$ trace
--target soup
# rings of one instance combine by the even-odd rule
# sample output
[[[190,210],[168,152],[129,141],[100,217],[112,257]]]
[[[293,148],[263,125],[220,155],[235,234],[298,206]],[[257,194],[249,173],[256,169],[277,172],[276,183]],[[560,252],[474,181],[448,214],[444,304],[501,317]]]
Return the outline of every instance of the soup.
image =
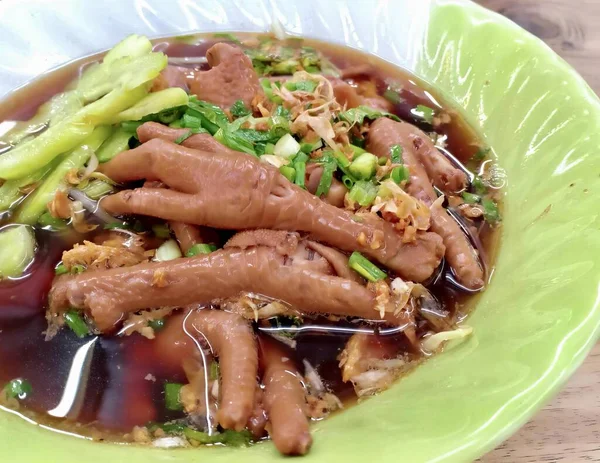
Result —
[[[151,44],[145,37],[130,36],[105,55],[80,60],[48,74],[10,96],[0,109],[3,130],[0,147],[0,211],[0,381],[5,385],[0,398],[3,408],[55,429],[98,440],[141,443],[158,447],[213,445],[250,445],[270,437],[283,454],[305,454],[313,444],[309,425],[387,388],[452,339],[467,337],[473,330],[462,322],[491,275],[501,219],[499,202],[503,178],[491,153],[455,111],[420,81],[371,55],[321,42],[241,34],[176,38]]]

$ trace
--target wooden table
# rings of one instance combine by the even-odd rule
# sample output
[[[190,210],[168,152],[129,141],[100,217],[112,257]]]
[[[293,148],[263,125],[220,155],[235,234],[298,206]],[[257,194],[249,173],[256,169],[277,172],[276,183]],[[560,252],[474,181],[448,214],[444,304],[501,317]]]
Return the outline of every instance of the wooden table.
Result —
[[[600,345],[598,343],[584,364],[570,380],[564,390],[526,425],[502,445],[482,458],[482,463],[563,462],[600,461]],[[552,48],[580,72],[597,94],[600,94],[600,0],[480,0],[479,3],[508,17],[547,42]]]

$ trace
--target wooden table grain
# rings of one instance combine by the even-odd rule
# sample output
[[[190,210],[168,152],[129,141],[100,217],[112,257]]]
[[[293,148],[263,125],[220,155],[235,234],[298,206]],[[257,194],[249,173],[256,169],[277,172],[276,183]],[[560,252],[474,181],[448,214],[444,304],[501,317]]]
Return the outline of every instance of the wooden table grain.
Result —
[[[600,463],[600,344],[598,344],[585,362],[555,399],[513,436],[499,447],[481,458],[482,463],[566,462],[570,463],[595,461]],[[508,17],[545,41],[583,76],[596,93],[600,95],[600,0],[480,0],[479,3]]]

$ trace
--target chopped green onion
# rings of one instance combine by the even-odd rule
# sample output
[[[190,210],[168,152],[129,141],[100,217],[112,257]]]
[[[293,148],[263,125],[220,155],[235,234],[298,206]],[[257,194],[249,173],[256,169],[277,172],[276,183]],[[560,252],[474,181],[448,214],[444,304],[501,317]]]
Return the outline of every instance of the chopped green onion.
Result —
[[[194,134],[192,130],[188,130],[187,132],[183,134],[179,137],[174,140],[175,145],[176,144],[180,144],[182,143]]]
[[[156,320],[151,320],[148,322],[148,326],[152,328],[155,332],[159,331],[163,329],[165,325],[165,320],[163,319],[154,319]]]
[[[412,108],[411,113],[421,118],[425,121],[430,124],[432,125],[435,112],[434,109],[424,105],[418,105],[413,110]]]
[[[178,383],[170,383],[168,382],[164,384],[165,402],[165,407],[169,410],[174,411],[178,411],[183,409],[180,399],[180,392],[183,385]]]
[[[400,184],[403,182],[408,181],[410,177],[410,173],[408,168],[406,166],[402,165],[403,166],[397,166],[392,169],[390,176],[395,183]]]
[[[352,189],[355,183],[355,181],[350,177],[346,175],[343,175],[342,178],[342,182],[347,189]]]
[[[157,261],[166,261],[176,259],[182,257],[181,251],[176,241],[172,239],[166,241],[156,250],[155,259]]]
[[[7,383],[3,390],[7,397],[14,399],[24,400],[30,396],[33,390],[31,384],[26,380],[19,378],[11,380],[9,383]]]
[[[334,158],[340,168],[340,169],[345,170],[350,166],[351,162],[345,155],[345,154],[340,151],[335,151],[334,154]]]
[[[467,192],[462,192],[462,197],[465,203],[470,204],[475,204],[480,202],[481,200],[481,196]]]
[[[491,151],[491,148],[487,147],[482,147],[473,155],[471,159],[472,161],[479,162],[485,159]]]
[[[480,176],[474,176],[472,183],[472,187],[476,194],[482,196],[486,194],[487,192],[487,187],[483,181]]]
[[[167,224],[154,224],[156,225],[152,225],[152,230],[154,234],[157,238],[164,239],[168,239],[171,235],[170,230]]]
[[[186,253],[186,257],[192,257],[196,256],[200,254],[209,254],[217,250],[216,246],[212,244],[199,243],[192,246]]]
[[[383,97],[389,101],[394,104],[398,104],[402,103],[403,99],[401,98],[400,93],[396,90],[395,90],[390,87],[388,87],[383,94]]]
[[[315,193],[316,196],[319,197],[328,193],[332,183],[333,178],[333,174],[337,166],[334,161],[324,163],[323,168],[323,172],[317,189]]]
[[[363,147],[361,147],[351,144],[349,145],[353,152],[353,156],[352,159],[355,160],[361,155],[367,152],[366,151]]]
[[[218,380],[220,375],[220,367],[218,362],[214,361],[212,361],[210,367],[210,372],[209,379],[215,381],[213,380]]]
[[[481,202],[484,210],[484,218],[488,223],[493,224],[499,222],[501,219],[499,211],[498,206],[492,199],[487,198],[483,198]]]
[[[31,228],[25,225],[18,225],[4,228],[0,233],[0,279],[5,278],[18,277],[22,275],[25,270],[33,260],[35,255],[36,245],[35,237]]]
[[[375,199],[379,188],[369,181],[359,180],[354,185],[348,194],[351,201],[356,202],[361,206],[365,207],[371,205]]]
[[[386,273],[381,270],[367,259],[359,252],[355,251],[351,255],[348,262],[350,268],[354,270],[362,276],[368,280],[373,282],[385,279],[387,277]]]
[[[305,180],[306,166],[306,162],[295,162],[294,165],[295,172],[295,176],[294,183],[302,188],[305,188]]]
[[[378,158],[378,165],[383,166],[385,166],[387,164],[388,158],[382,156]]]
[[[376,171],[378,158],[376,156],[370,153],[365,152],[359,156],[350,164],[348,168],[350,172],[355,178],[365,180],[372,178]]]
[[[315,142],[302,141],[300,145],[300,147],[301,151],[307,154],[309,154],[314,151],[318,149],[323,147],[323,144],[322,139],[318,138]]]
[[[152,433],[158,429],[162,429],[166,434],[174,434],[178,435],[183,433],[186,427],[183,423],[179,422],[157,423],[151,423],[146,424],[147,429]]]
[[[257,154],[253,147],[253,143],[243,136],[243,131],[239,130],[235,132],[232,132],[227,129],[220,129],[212,136],[218,141],[222,144],[234,150],[257,156]]]
[[[338,119],[345,121],[351,124],[355,124],[362,125],[365,118],[373,120],[382,117],[387,117],[400,122],[400,118],[393,114],[385,111],[381,111],[370,107],[361,105],[355,108],[349,109],[338,114]]]
[[[260,81],[261,86],[264,92],[266,97],[271,101],[275,102],[276,103],[282,103],[282,99],[278,96],[274,95],[271,81],[268,79],[263,78]]]
[[[69,273],[69,271],[66,266],[62,263],[59,263],[55,268],[55,275],[61,275]]]
[[[311,93],[317,88],[318,84],[314,81],[303,81],[295,82],[289,81],[284,83],[284,87],[289,90],[293,92],[294,91],[301,91]]]
[[[288,159],[297,154],[300,150],[300,145],[294,138],[291,134],[287,133],[282,137],[278,140],[274,147],[273,154]]]
[[[70,273],[73,274],[80,274],[86,271],[87,269],[84,265],[78,264],[71,266],[71,270]]]
[[[283,166],[279,169],[281,174],[285,176],[290,182],[294,182],[296,172],[294,168],[289,166]]]
[[[222,32],[217,32],[219,33],[214,33],[213,36],[215,38],[222,38],[226,40],[234,43],[239,44],[241,43],[239,39],[234,35],[232,33]]]
[[[273,143],[268,143],[265,145],[264,152],[266,154],[274,154],[274,150],[275,146]]]
[[[403,154],[403,149],[401,145],[394,145],[390,147],[390,158],[393,164],[401,164],[403,163],[402,152]]]
[[[240,431],[226,430],[220,433],[216,433],[212,435],[208,435],[207,433],[187,427],[183,430],[184,436],[189,439],[200,443],[201,444],[215,444],[219,443],[237,447],[248,445],[252,440],[251,432],[247,430]]]
[[[38,220],[38,225],[45,229],[56,230],[64,230],[67,226],[67,221],[62,219],[56,218],[51,215],[50,212],[46,212],[42,214]]]
[[[75,333],[78,338],[83,338],[89,334],[89,329],[86,323],[78,311],[74,310],[70,310],[64,314],[65,321],[71,330]]]
[[[231,114],[235,117],[241,117],[246,116],[252,114],[252,112],[245,104],[242,100],[236,100],[230,109]]]

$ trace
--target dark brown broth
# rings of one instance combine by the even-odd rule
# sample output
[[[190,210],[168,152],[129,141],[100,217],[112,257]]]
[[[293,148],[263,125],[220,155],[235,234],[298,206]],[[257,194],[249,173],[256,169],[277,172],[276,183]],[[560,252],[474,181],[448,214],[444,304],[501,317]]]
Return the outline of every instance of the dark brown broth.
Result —
[[[85,394],[81,406],[65,420],[51,417],[46,413],[58,405],[65,391],[65,385],[76,353],[94,338],[78,339],[71,330],[63,329],[52,341],[44,342],[46,296],[62,251],[71,247],[77,238],[72,235],[61,236],[38,229],[37,236],[40,249],[27,277],[17,281],[0,283],[0,385],[16,377],[26,378],[32,385],[34,391],[20,412],[50,427],[98,438],[123,441],[123,434],[130,431],[134,425],[142,425],[150,421],[162,421],[182,417],[181,413],[165,412],[163,386],[165,381],[185,382],[183,371],[159,363],[153,351],[152,342],[137,334],[127,337],[100,337],[94,343]],[[309,40],[303,44],[314,46],[342,69],[367,63],[373,65],[380,92],[390,82],[401,84],[403,102],[396,107],[396,114],[411,122],[416,123],[409,110],[419,104],[437,108],[442,101],[433,90],[413,76],[376,57],[335,45]],[[78,60],[42,76],[27,86],[12,93],[0,106],[0,120],[26,120],[34,114],[38,106],[63,89],[79,72],[82,66],[99,59],[100,54]],[[298,360],[306,359],[318,370],[327,386],[347,402],[355,400],[352,388],[342,382],[337,358],[350,335],[325,335],[301,334],[296,337]],[[479,142],[473,130],[456,114],[449,125],[444,125],[440,133],[447,135],[447,148],[464,163],[478,150]],[[478,297],[461,293],[441,282],[429,289],[452,312],[467,313]],[[203,56],[214,40],[209,39],[195,45],[174,39],[155,41],[155,48],[175,57],[190,56]],[[484,225],[480,234],[489,262],[493,262],[497,246],[498,233]]]

